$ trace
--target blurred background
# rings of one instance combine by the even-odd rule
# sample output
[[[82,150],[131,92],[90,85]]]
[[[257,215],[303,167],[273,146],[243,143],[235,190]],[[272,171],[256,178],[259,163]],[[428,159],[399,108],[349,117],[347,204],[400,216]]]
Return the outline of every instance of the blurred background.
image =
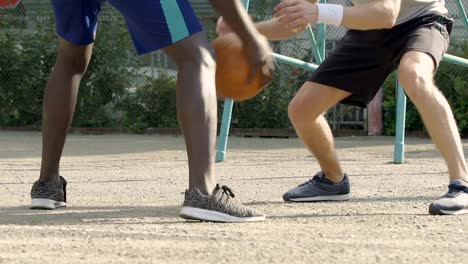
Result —
[[[72,126],[87,131],[109,131],[139,133],[157,132],[178,133],[175,99],[175,81],[176,69],[162,52],[141,56],[136,55],[124,20],[109,4],[105,4],[100,18],[94,53],[87,73],[81,85],[75,116]],[[42,100],[45,85],[56,58],[57,39],[54,28],[54,20],[50,0],[24,0],[14,9],[0,9],[0,129],[39,130],[41,126]],[[232,128],[234,133],[243,135],[274,136],[292,136],[293,132],[287,114],[288,103],[310,74],[306,71],[278,63],[276,74],[271,86],[253,99],[240,103],[236,103],[234,107]],[[371,114],[368,109],[339,105],[328,112],[327,117],[335,134],[373,134],[393,135],[395,131],[395,76],[390,76],[385,83],[383,95],[374,102]],[[457,120],[461,134],[468,137],[468,69],[442,61],[436,79],[437,83],[450,102]],[[455,21],[449,53],[468,59],[468,33],[463,24],[454,1],[446,1],[451,14]],[[307,61],[313,62],[307,35],[302,33],[289,40],[272,43],[275,52]],[[217,15],[206,0],[190,0],[211,40],[216,37],[215,28]],[[249,12],[255,20],[260,21],[271,17],[278,0],[252,0]],[[425,134],[423,124],[414,106],[409,102],[407,110],[407,131],[417,134]],[[332,51],[345,32],[345,28],[330,27],[327,32],[326,52]],[[328,3],[349,4],[350,1],[335,0]],[[378,119],[369,127],[369,118]],[[220,100],[219,109],[221,113],[224,101]],[[468,0],[464,0],[464,5],[468,8]]]

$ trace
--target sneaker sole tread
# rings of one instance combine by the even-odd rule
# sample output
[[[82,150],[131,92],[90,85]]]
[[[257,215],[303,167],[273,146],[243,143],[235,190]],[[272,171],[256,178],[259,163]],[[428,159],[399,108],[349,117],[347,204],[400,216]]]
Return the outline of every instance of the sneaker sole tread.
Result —
[[[306,197],[294,198],[284,197],[284,200],[288,202],[310,202],[329,201],[344,201],[348,200],[352,198],[352,194],[350,192],[349,194],[339,195],[316,196],[314,197]]]
[[[468,214],[468,208],[466,208],[458,210],[450,210],[442,209],[432,205],[430,205],[429,210],[429,214],[434,215],[457,215]]]
[[[33,209],[40,209],[51,210],[62,207],[66,207],[66,203],[62,201],[57,201],[50,199],[39,198],[35,198],[33,199],[32,199],[30,208]]]
[[[257,222],[265,220],[265,216],[243,217],[238,217],[223,213],[215,211],[191,207],[183,207],[179,215],[182,218],[190,220],[196,220],[212,222],[238,223],[247,222]]]

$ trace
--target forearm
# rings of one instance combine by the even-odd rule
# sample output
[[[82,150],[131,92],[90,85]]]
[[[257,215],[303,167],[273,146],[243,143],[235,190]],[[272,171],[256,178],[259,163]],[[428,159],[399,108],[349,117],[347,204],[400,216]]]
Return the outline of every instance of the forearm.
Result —
[[[275,16],[284,27],[294,28],[301,27],[307,23],[314,24],[318,24],[323,23],[338,26],[344,26],[352,29],[363,30],[389,28],[394,27],[399,13],[402,0],[354,0],[355,5],[350,7],[346,7],[336,4],[315,4],[313,0],[283,0],[275,8]]]
[[[245,42],[250,40],[256,36],[257,30],[253,23],[251,21],[247,13],[239,0],[210,0],[210,2],[213,6],[225,20],[226,22],[239,37]]]
[[[284,26],[278,19],[279,18],[273,18],[269,20],[256,23],[255,25],[260,33],[264,35],[267,39],[272,40],[282,40],[287,39],[304,30],[307,25],[307,24],[303,25],[303,26],[292,29]]]
[[[343,19],[341,25],[348,28],[360,30],[380,29],[385,28],[390,28],[394,26],[400,10],[401,0],[395,0],[391,1],[373,1],[369,3],[344,8]]]

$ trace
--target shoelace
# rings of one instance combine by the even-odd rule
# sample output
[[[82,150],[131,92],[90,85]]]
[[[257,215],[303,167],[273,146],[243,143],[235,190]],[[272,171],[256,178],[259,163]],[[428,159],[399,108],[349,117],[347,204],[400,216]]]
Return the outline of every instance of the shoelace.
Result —
[[[464,186],[458,185],[449,185],[449,190],[447,194],[443,196],[448,197],[454,197],[458,195],[462,192],[468,193],[468,188]]]
[[[224,192],[222,193],[224,193],[233,198],[235,197],[235,195],[232,190],[233,189],[231,189],[228,187],[224,185],[223,186],[222,185],[220,189]],[[219,189],[219,186],[218,187]]]
[[[228,203],[230,199],[235,197],[235,196],[233,192],[229,187],[225,186],[226,185],[221,186],[218,184],[217,183],[215,190],[221,190],[222,192],[220,197],[218,198],[220,202],[224,203]],[[224,201],[224,202],[221,201],[225,200]]]
[[[221,202],[224,196],[225,197],[225,201],[224,201],[226,208],[230,208],[230,210],[235,210],[238,214],[243,215],[249,215],[251,214],[246,207],[245,207],[241,204],[229,199],[236,197],[235,196],[235,195],[231,188],[228,187],[224,185],[220,187],[217,184],[217,189],[222,191],[222,194],[220,198],[219,198]]]
[[[317,175],[316,175],[311,179],[309,180],[304,183],[299,185],[299,186],[303,186],[307,185],[312,184],[315,182],[320,181],[320,177]]]

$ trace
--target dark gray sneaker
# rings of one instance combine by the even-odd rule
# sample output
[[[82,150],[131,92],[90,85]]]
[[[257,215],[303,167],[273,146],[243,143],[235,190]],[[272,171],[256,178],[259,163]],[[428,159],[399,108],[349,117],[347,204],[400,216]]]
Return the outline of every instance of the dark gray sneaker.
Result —
[[[218,184],[212,194],[213,195],[203,195],[198,189],[186,190],[184,203],[179,216],[184,219],[217,222],[231,222],[235,223],[242,222],[248,222],[265,221],[265,215],[255,212],[254,210],[243,205],[236,199],[234,199],[235,196],[231,189],[226,186],[220,187]]]
[[[55,209],[61,207],[66,207],[66,187],[67,183],[65,179],[60,175],[60,186],[56,186],[53,182],[48,182],[44,183],[37,181],[33,184],[31,191],[31,199],[32,197],[31,205],[30,209]]]
[[[453,180],[448,187],[448,192],[443,196],[439,199],[430,204],[429,209],[429,213],[433,215],[451,215],[468,214],[468,183],[460,180]]]
[[[350,199],[352,196],[350,192],[350,186],[349,179],[345,173],[342,183],[336,184],[329,180],[325,178],[323,172],[319,172],[310,180],[290,190],[283,195],[283,200],[287,202],[301,202],[324,201],[342,201]]]

